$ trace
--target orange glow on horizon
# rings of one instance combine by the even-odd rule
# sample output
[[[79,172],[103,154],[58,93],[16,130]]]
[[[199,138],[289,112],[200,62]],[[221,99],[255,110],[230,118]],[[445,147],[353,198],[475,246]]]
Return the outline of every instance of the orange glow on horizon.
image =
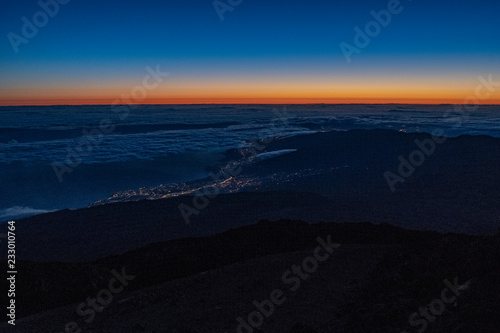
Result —
[[[128,81],[99,83],[87,82],[83,84],[56,84],[9,87],[0,92],[0,105],[102,105],[125,104],[322,104],[461,104],[470,103],[467,96],[474,96],[479,82],[473,78],[429,78],[413,77],[409,78],[389,77],[378,78],[374,77],[339,77],[334,80],[319,78],[299,78],[286,80],[269,77],[267,80],[250,78],[244,81],[238,79],[216,78],[181,79],[163,82],[162,85],[148,91],[144,99],[131,97],[138,86],[136,82]],[[500,104],[500,91],[495,91],[486,99],[479,100],[479,104],[487,105]]]
[[[463,99],[447,99],[403,98],[384,99],[382,98],[360,98],[356,99],[350,98],[256,98],[171,98],[169,99],[151,99],[136,103],[139,105],[177,105],[218,104],[291,104],[289,105],[298,104],[411,104],[432,105],[449,104],[456,105],[465,104]],[[114,105],[109,99],[96,99],[92,100],[86,99],[63,99],[51,100],[0,101],[0,106],[39,106],[62,105]],[[482,105],[500,105],[500,99],[495,100],[488,100],[478,104]],[[128,103],[119,103],[123,105]]]

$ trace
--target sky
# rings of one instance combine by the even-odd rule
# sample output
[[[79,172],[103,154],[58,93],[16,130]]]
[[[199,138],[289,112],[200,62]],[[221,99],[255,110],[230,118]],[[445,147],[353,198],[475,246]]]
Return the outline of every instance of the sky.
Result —
[[[0,14],[0,105],[85,104],[112,104],[285,103],[382,103],[461,104],[465,103],[500,104],[500,72],[500,5],[499,1],[400,0],[381,1],[355,0],[274,0],[225,0],[141,1],[119,0],[43,0],[39,1],[17,0],[4,3]],[[151,69],[167,74],[155,81],[150,73]],[[371,12],[381,13],[378,23]],[[488,79],[494,84],[483,86]]]

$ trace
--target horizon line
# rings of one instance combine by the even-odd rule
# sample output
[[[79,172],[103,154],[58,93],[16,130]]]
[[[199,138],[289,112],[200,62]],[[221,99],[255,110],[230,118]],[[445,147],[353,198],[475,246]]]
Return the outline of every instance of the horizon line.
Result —
[[[402,103],[398,102],[376,103],[364,103],[360,102],[354,103],[339,103],[317,102],[319,103],[308,102],[280,103],[276,102],[260,103],[243,103],[238,103],[139,103],[131,104],[127,103],[119,104],[102,104],[98,103],[84,104],[0,104],[0,107],[34,107],[69,106],[121,106],[132,105],[136,106],[157,105],[228,105],[421,105],[434,106],[457,105],[466,105],[463,103]],[[477,104],[477,106],[500,106],[500,100],[499,102],[490,104]]]

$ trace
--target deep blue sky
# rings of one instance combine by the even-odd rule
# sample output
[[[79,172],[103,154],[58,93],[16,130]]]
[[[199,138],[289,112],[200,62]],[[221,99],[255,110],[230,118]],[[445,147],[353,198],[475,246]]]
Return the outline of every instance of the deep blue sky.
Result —
[[[18,94],[37,88],[43,82],[56,86],[62,84],[83,87],[86,82],[127,80],[133,81],[148,64],[165,63],[172,75],[185,79],[210,76],[227,81],[235,72],[242,81],[242,75],[260,73],[264,76],[275,75],[277,80],[287,73],[317,77],[328,75],[378,75],[384,71],[390,75],[445,71],[447,75],[457,74],[475,76],[488,72],[498,72],[500,49],[500,5],[498,1],[430,0],[402,0],[403,13],[393,16],[391,23],[358,55],[353,55],[353,64],[348,66],[338,45],[342,42],[353,43],[354,26],[363,27],[372,18],[369,11],[386,9],[388,1],[334,0],[281,0],[275,1],[245,0],[231,12],[226,12],[224,22],[220,21],[211,0],[169,1],[145,0],[141,1],[123,0],[73,0],[60,8],[60,12],[26,45],[19,45],[19,53],[15,53],[7,37],[8,32],[20,33],[23,15],[31,18],[40,8],[36,1],[17,0],[4,2],[0,16],[0,32],[2,36],[0,44],[0,86],[3,90],[15,87]]]

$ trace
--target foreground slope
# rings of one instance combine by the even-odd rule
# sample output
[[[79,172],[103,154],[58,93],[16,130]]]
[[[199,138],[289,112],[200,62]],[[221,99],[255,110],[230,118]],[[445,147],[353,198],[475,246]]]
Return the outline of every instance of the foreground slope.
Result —
[[[404,230],[387,225],[321,223],[312,225],[296,221],[263,222],[240,228],[205,238],[191,238],[158,243],[120,255],[84,263],[46,263],[22,262],[23,272],[19,281],[18,309],[26,312],[13,328],[3,323],[0,328],[15,332],[62,332],[67,322],[73,321],[92,332],[236,332],[239,317],[245,318],[257,308],[252,302],[269,299],[271,291],[280,288],[287,297],[259,327],[264,332],[399,332],[412,329],[409,317],[420,308],[441,297],[445,279],[458,282],[461,294],[428,324],[428,332],[498,332],[500,305],[498,297],[500,290],[500,237],[483,237]],[[123,292],[116,295],[110,304],[89,323],[75,312],[79,304],[108,286],[112,269],[120,270],[123,266],[128,274],[135,275]],[[294,265],[301,265],[306,257],[311,257],[318,244],[317,237],[327,238],[341,245],[293,291],[283,281],[283,274]]]

